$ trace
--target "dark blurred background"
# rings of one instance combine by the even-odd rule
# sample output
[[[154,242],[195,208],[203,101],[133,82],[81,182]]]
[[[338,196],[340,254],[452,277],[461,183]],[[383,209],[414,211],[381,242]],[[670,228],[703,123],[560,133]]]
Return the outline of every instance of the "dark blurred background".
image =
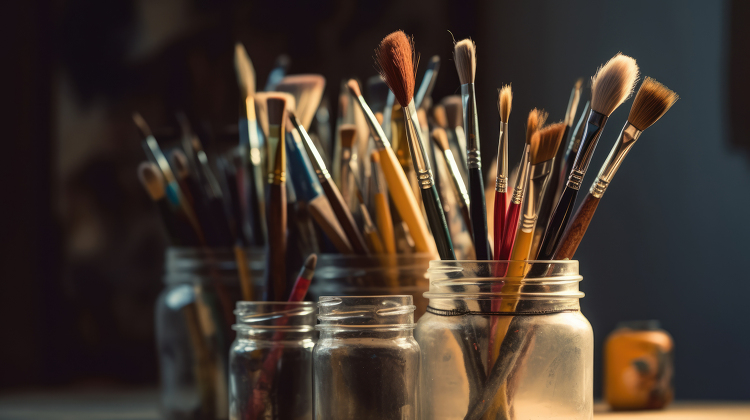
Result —
[[[659,319],[676,340],[676,391],[679,399],[750,399],[750,327],[748,323],[750,224],[746,219],[750,206],[747,126],[750,64],[750,3],[742,0],[525,1],[437,0],[358,2],[323,0],[292,3],[226,0],[29,0],[5,5],[2,18],[4,127],[3,156],[2,278],[0,282],[0,389],[86,384],[153,385],[157,380],[152,307],[161,287],[164,239],[156,211],[138,183],[135,168],[144,157],[130,114],[138,109],[153,126],[169,131],[178,110],[218,131],[236,123],[238,94],[232,61],[234,42],[242,41],[254,63],[261,88],[276,56],[284,52],[291,57],[290,73],[322,73],[327,79],[326,95],[335,110],[340,80],[357,75],[362,81],[374,74],[373,51],[383,36],[399,28],[413,35],[424,62],[437,53],[443,62],[433,97],[437,100],[460,89],[451,55],[453,38],[473,37],[478,46],[477,87],[485,164],[488,168],[497,141],[496,87],[513,82],[512,138],[522,131],[529,108],[544,107],[554,121],[562,118],[573,81],[593,75],[597,67],[619,51],[637,58],[641,71],[674,89],[682,97],[670,112],[644,134],[609,190],[577,255],[581,263],[584,312],[593,325],[596,339],[597,388],[599,392],[602,341],[620,320]],[[588,188],[630,108],[629,102],[613,114],[584,186]],[[515,161],[522,147],[511,139],[511,156]]]

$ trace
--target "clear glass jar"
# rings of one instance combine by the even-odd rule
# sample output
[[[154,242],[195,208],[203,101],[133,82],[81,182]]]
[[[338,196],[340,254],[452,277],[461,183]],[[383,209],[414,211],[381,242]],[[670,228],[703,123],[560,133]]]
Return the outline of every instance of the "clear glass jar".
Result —
[[[303,420],[312,418],[312,354],[315,343],[315,304],[311,302],[238,302],[235,312],[238,321],[233,328],[238,333],[230,351],[230,420],[258,419]]]
[[[579,300],[583,295],[577,287],[580,280],[577,261],[512,261],[431,261],[428,273],[430,284],[428,311],[418,322],[415,335],[421,349],[420,404],[423,419],[593,419],[593,334],[590,324],[580,311]]]
[[[320,336],[313,355],[314,375],[314,418],[318,420],[417,420],[417,389],[419,365],[419,347],[413,336],[414,327],[412,297],[407,295],[389,296],[322,297],[319,302],[319,326]]]
[[[227,318],[227,314],[232,315],[233,302],[240,299],[240,289],[233,250],[169,247],[166,252],[164,281],[165,288],[157,299],[155,311],[156,342],[160,369],[160,401],[162,417],[166,419],[228,419],[227,368],[227,354],[233,335],[231,327],[234,318]],[[250,248],[247,252],[249,267],[259,293],[264,271],[263,250]]]
[[[422,296],[428,289],[429,283],[426,276],[427,268],[432,257],[427,254],[372,255],[368,256],[333,254],[320,254],[318,259],[314,281],[310,284],[309,295],[311,300],[316,301],[322,296],[368,296],[391,295],[411,295],[416,306],[415,316],[417,320],[425,313],[427,306],[427,299]]]

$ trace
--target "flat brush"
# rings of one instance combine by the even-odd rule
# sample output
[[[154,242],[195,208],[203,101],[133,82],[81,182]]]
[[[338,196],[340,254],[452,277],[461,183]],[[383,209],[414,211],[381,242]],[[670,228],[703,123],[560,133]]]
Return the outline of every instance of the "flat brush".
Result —
[[[364,229],[364,235],[367,239],[373,252],[377,254],[385,254],[385,249],[383,243],[377,228],[374,223],[365,202],[363,194],[363,188],[358,175],[359,170],[356,161],[350,161],[349,163],[355,191],[363,221]]]
[[[510,84],[499,89],[498,99],[499,125],[499,134],[497,158],[497,173],[495,183],[493,233],[495,257],[499,256],[503,235],[507,213],[508,199],[507,195],[508,185],[508,123],[512,105],[512,92]]]
[[[362,96],[358,83],[351,78],[347,84],[348,89],[356,99],[364,114],[378,154],[383,174],[398,214],[408,227],[417,252],[434,255],[436,251],[435,242],[430,238],[430,234],[408,180],[385,133]]]
[[[286,149],[283,139],[284,133],[286,98],[282,96],[270,96],[267,100],[269,138],[268,139],[270,160],[269,160],[267,212],[268,230],[268,246],[266,270],[266,289],[265,300],[282,301],[286,299],[286,262],[287,236],[287,203],[286,180]]]
[[[542,260],[548,260],[553,257],[558,246],[562,235],[567,226],[577,194],[607,120],[611,114],[617,108],[631,95],[639,72],[637,64],[633,58],[618,53],[597,71],[596,75],[592,79],[592,92],[591,107],[576,159],[564,190],[554,210],[543,239],[537,259]]]
[[[456,43],[454,47],[454,57],[461,84],[461,93],[463,112],[463,124],[466,137],[468,177],[469,192],[471,203],[470,211],[472,224],[473,241],[477,260],[491,260],[492,256],[488,239],[487,216],[484,189],[484,182],[481,167],[480,142],[475,90],[476,50],[475,43],[469,39],[465,39]]]
[[[348,207],[344,201],[338,188],[331,178],[331,176],[321,156],[307,133],[301,125],[294,114],[290,114],[290,119],[305,142],[313,166],[323,190],[326,195],[331,206],[355,253],[365,255],[368,253],[368,249],[352,215]]]
[[[386,190],[380,179],[380,175],[382,172],[380,161],[380,154],[376,151],[371,153],[372,172],[371,176],[374,184],[374,195],[373,200],[375,209],[376,223],[381,236],[386,253],[391,255],[396,254],[396,246],[394,230],[394,224],[391,213]]]
[[[651,126],[663,116],[679,98],[677,94],[652,78],[647,77],[642,84],[635,98],[626,123],[591,188],[562,237],[560,244],[554,256],[556,260],[568,259],[573,257],[589,225],[600,200],[626,156],[644,130]]]
[[[460,173],[457,162],[450,148],[448,141],[446,131],[439,127],[434,129],[431,134],[432,139],[440,149],[449,170],[454,192],[455,192],[460,209],[461,216],[470,235],[472,234],[472,224],[469,210],[471,201],[470,197]]]
[[[325,77],[319,74],[301,74],[299,75],[292,75],[284,77],[275,88],[276,91],[287,92],[293,95],[295,99],[296,107],[295,114],[300,122],[308,131],[316,112],[320,104],[325,86]]]
[[[453,246],[445,216],[432,175],[425,149],[426,143],[423,138],[413,98],[414,94],[414,69],[413,60],[414,54],[412,42],[403,31],[397,31],[385,37],[376,50],[376,63],[380,73],[402,107],[406,128],[406,135],[413,163],[422,195],[422,200],[430,227],[433,234],[440,258],[444,260],[455,260]]]

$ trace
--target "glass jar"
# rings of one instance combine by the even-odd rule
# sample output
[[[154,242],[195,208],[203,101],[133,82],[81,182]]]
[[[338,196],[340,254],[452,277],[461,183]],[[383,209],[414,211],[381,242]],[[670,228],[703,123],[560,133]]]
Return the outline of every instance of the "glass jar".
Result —
[[[312,418],[312,354],[315,343],[315,304],[311,302],[238,302],[235,312],[237,319],[234,329],[238,333],[230,351],[230,420],[258,419],[303,420]]]
[[[424,295],[430,300],[427,312],[419,321],[415,335],[422,351],[420,383],[420,407],[423,419],[532,419],[593,419],[593,334],[590,324],[580,311],[579,300],[583,295],[577,287],[580,280],[577,261],[432,261],[428,272],[430,291]]]
[[[314,418],[318,420],[413,420],[417,418],[417,390],[419,363],[419,347],[413,336],[414,327],[412,297],[407,295],[389,296],[322,297],[319,302],[319,326],[320,336],[313,355],[314,377]]]
[[[429,284],[426,275],[427,268],[432,257],[427,254],[372,255],[368,256],[333,254],[320,254],[318,259],[314,281],[310,284],[309,295],[311,300],[316,301],[322,296],[368,296],[391,295],[411,295],[416,306],[415,319],[419,319],[427,307],[427,299],[422,296],[428,289]]]
[[[160,369],[160,406],[163,419],[228,419],[227,368],[227,356],[233,333],[230,328],[233,319],[226,317],[232,315],[233,302],[240,299],[240,289],[233,250],[169,247],[166,252],[164,281],[165,288],[157,299],[155,311],[155,321],[157,352]],[[263,250],[250,248],[247,253],[250,272],[256,282],[256,289],[259,293],[264,270]]]
[[[607,338],[604,348],[604,398],[613,410],[662,409],[672,401],[674,394],[672,379],[673,375],[673,357],[674,345],[671,335],[660,327],[659,321],[654,320],[634,321],[621,322]]]

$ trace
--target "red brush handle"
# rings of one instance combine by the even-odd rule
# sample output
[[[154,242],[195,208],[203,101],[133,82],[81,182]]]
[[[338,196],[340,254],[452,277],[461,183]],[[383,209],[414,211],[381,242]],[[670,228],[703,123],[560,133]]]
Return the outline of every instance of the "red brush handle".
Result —
[[[507,204],[507,192],[501,192],[495,191],[494,212],[494,222],[493,259],[499,260],[506,218],[508,209]]]
[[[515,239],[520,215],[521,204],[511,203],[509,206],[506,221],[504,228],[501,250],[499,254],[499,260],[506,260],[510,259],[511,254]]]
[[[299,276],[296,281],[294,285],[288,301],[291,302],[299,302],[303,301],[312,280]]]

